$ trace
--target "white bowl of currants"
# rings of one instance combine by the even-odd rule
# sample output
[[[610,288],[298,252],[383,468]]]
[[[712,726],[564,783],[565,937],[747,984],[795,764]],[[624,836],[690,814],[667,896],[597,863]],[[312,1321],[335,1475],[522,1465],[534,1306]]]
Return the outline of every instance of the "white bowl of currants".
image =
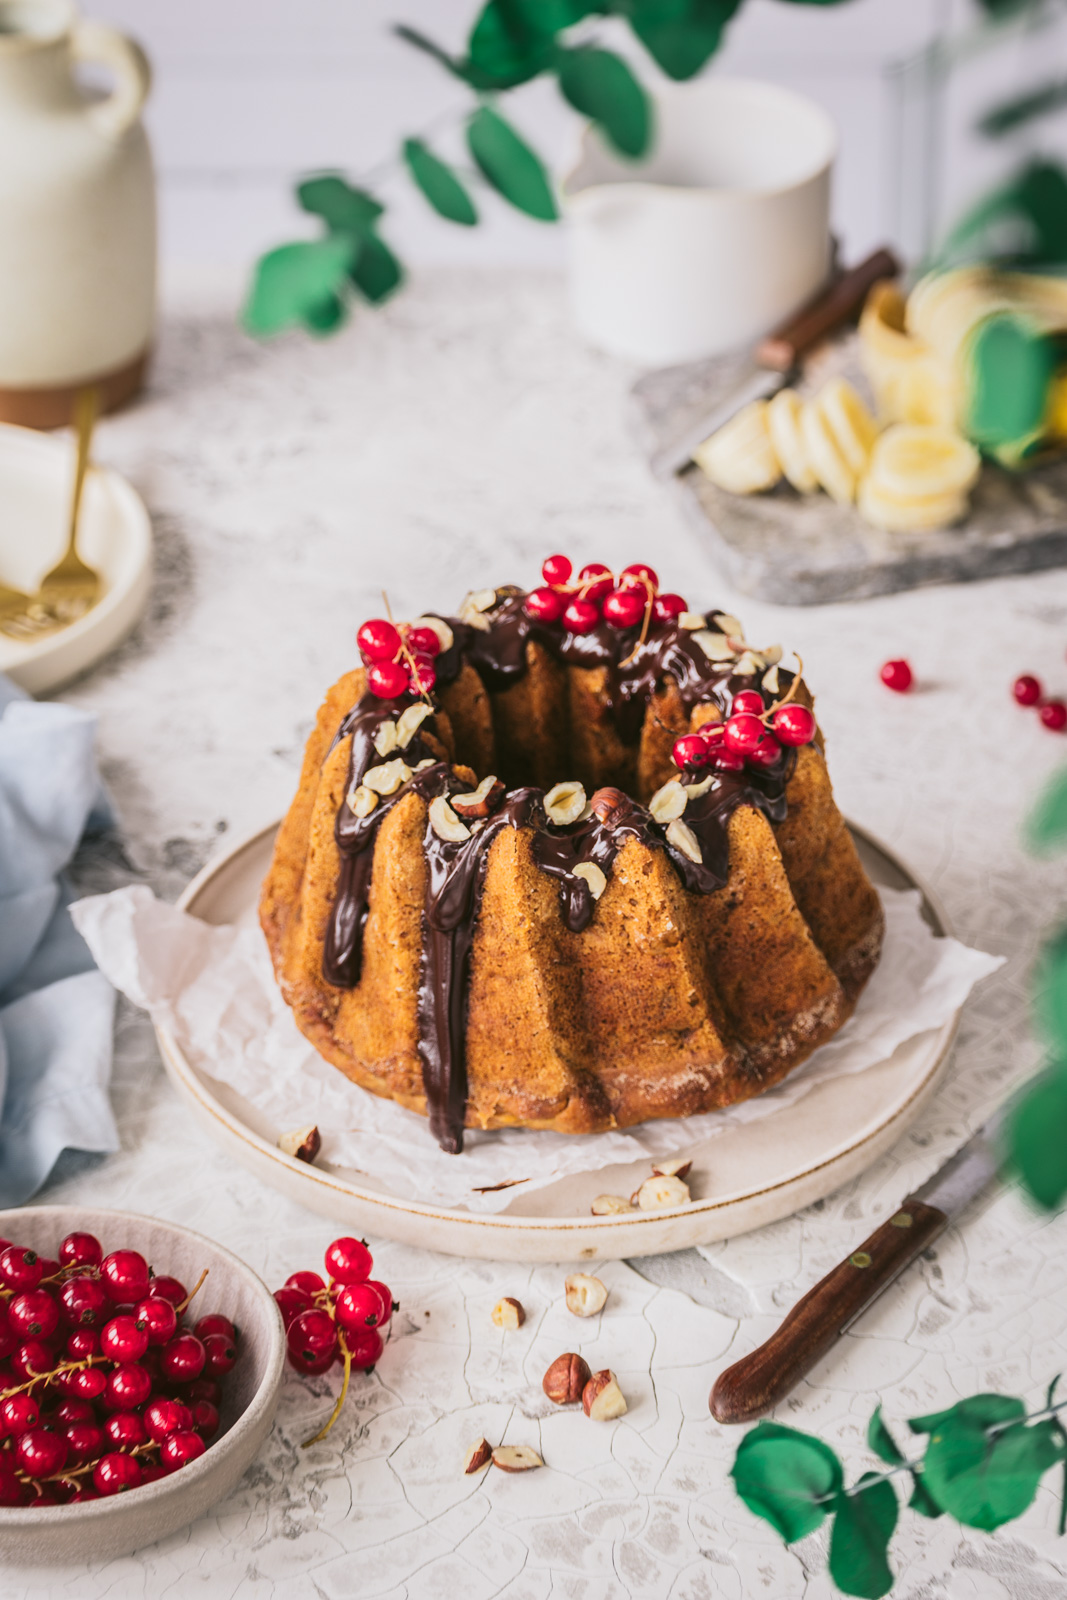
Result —
[[[5,1565],[97,1561],[130,1552],[174,1533],[216,1505],[236,1487],[270,1430],[279,1397],[287,1346],[280,1311],[266,1284],[237,1257],[211,1240],[178,1225],[125,1212],[41,1205],[0,1213],[0,1561]]]

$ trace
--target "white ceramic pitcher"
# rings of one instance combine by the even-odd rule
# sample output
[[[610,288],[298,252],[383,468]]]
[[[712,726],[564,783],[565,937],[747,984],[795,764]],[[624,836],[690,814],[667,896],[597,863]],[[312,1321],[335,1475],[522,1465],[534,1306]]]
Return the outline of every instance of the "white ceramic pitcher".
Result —
[[[152,337],[155,308],[155,205],[151,155],[138,117],[151,83],[148,64],[138,45],[104,24],[79,19],[70,0],[0,0],[0,420],[47,428],[68,422],[75,390],[89,382],[99,385],[104,408],[117,405],[140,387]],[[103,64],[115,82],[108,98],[93,98],[78,85],[74,68],[81,61]]]
[[[584,131],[580,161],[562,185],[570,227],[571,308],[579,330],[598,347],[646,364],[670,364],[712,355],[758,338],[819,290],[830,269],[830,176],[837,143],[833,124],[821,109],[803,97],[767,83],[713,77],[694,84],[664,86],[655,95],[655,127],[652,153],[636,164],[611,153],[592,127]]]

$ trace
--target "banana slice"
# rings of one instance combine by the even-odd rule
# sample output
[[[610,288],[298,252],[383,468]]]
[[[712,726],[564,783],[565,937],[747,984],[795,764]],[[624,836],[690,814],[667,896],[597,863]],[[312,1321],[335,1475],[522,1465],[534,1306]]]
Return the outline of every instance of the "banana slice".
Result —
[[[898,497],[890,493],[869,473],[860,484],[857,499],[858,510],[865,520],[882,529],[895,532],[919,532],[947,526],[961,518],[967,509],[966,494],[948,494]]]
[[[908,424],[897,424],[887,429],[876,441],[867,477],[892,498],[909,499],[966,495],[977,479],[980,469],[980,457],[972,445],[957,432],[943,427]]]
[[[820,484],[835,501],[842,504],[851,503],[855,496],[856,478],[842,454],[825,418],[816,403],[810,402],[803,406],[800,422],[801,432],[806,454]]]
[[[874,420],[860,396],[851,384],[841,377],[836,377],[826,383],[815,398],[815,404],[825,420],[841,453],[854,477],[859,480],[866,469],[878,430]]]
[[[772,488],[781,478],[782,470],[772,445],[767,422],[768,407],[766,401],[755,401],[744,407],[721,428],[694,451],[694,460],[709,479],[720,487],[734,494],[748,495]]]
[[[767,405],[767,422],[771,444],[788,482],[800,493],[814,493],[819,486],[817,477],[808,459],[803,440],[800,420],[804,403],[793,389],[786,388],[778,392]]]

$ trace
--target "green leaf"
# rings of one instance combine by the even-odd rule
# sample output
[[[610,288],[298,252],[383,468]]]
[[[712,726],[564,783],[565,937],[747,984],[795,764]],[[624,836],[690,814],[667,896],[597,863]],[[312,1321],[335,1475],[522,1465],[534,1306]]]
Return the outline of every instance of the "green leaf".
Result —
[[[1067,768],[1052,776],[1027,819],[1025,830],[1027,845],[1036,852],[1042,853],[1063,847],[1067,842]]]
[[[1067,1061],[1067,930],[1061,930],[1053,939],[1046,943],[1039,957],[1034,976],[1034,1020],[1057,1059]]]
[[[409,138],[403,144],[403,155],[414,181],[432,207],[445,219],[467,226],[475,225],[478,221],[477,211],[467,191],[451,169],[432,152],[421,139]]]
[[[557,220],[558,212],[545,168],[535,153],[504,119],[487,106],[481,106],[471,117],[467,126],[467,139],[472,156],[486,179],[502,196],[518,209],[539,220],[552,221]]]
[[[512,87],[536,76],[550,65],[554,54],[557,34],[589,14],[606,8],[580,0],[488,0],[474,23],[468,43],[469,64],[488,76],[500,87]]]
[[[905,1457],[890,1434],[882,1416],[882,1409],[879,1403],[869,1422],[867,1433],[867,1442],[870,1449],[882,1460],[891,1465],[898,1465],[904,1463]]]
[[[1060,81],[1048,83],[1037,89],[1004,101],[985,112],[976,124],[976,130],[987,137],[996,138],[1013,131],[1036,119],[1059,110],[1067,101],[1067,83]]]
[[[778,1424],[762,1421],[741,1441],[731,1472],[737,1493],[752,1512],[768,1521],[788,1544],[819,1528],[828,1513],[828,1502],[843,1486],[842,1468],[836,1454],[818,1438]]]
[[[332,233],[350,232],[360,234],[370,230],[383,212],[384,207],[367,192],[351,186],[339,175],[330,174],[303,181],[297,188],[297,197],[303,209],[322,218]]]
[[[611,142],[622,155],[639,158],[648,148],[651,132],[651,107],[648,97],[624,60],[612,52],[596,48],[582,48],[565,52],[557,62],[558,81],[563,95],[574,108],[600,125]]]
[[[358,250],[350,276],[367,300],[374,304],[380,303],[389,297],[399,286],[403,280],[403,271],[395,255],[376,233],[369,232],[359,239]]]
[[[1025,1403],[1020,1399],[994,1394],[980,1394],[966,1399],[947,1409],[910,1420],[907,1426],[916,1434],[931,1434],[946,1422],[960,1418],[978,1423],[982,1426],[1015,1420],[1026,1415]]]
[[[1058,1065],[1049,1068],[1034,1080],[1009,1114],[1007,1133],[1009,1161],[1030,1197],[1040,1206],[1049,1210],[1058,1209],[1067,1195],[1067,1067]]]
[[[990,1432],[990,1424],[1004,1421],[991,1403],[1004,1397],[980,1396],[967,1403],[972,1411],[965,1416],[961,1405],[931,1435],[924,1458],[923,1475],[927,1487],[944,1510],[961,1523],[990,1531],[1022,1514],[1032,1502],[1045,1470],[1063,1457],[1063,1447],[1049,1421],[1028,1426],[1022,1422],[1009,1423],[1002,1431]],[[976,1402],[983,1402],[985,1416],[980,1415]]]
[[[834,1503],[834,1518],[829,1555],[829,1568],[833,1580],[844,1593],[870,1600],[877,1600],[891,1589],[894,1579],[887,1561],[887,1547],[896,1525],[898,1514],[897,1497],[891,1484],[875,1474],[865,1474],[851,1493],[840,1493]]]
[[[315,332],[331,331],[344,314],[339,296],[356,256],[356,242],[349,237],[332,236],[318,240],[289,243],[267,253],[257,261],[252,287],[243,312],[244,327],[255,336],[269,336],[294,325],[303,324]]]
[[[674,80],[683,81],[696,76],[720,47],[726,26],[740,5],[741,0],[690,0],[682,7],[672,4],[664,5],[656,0],[635,0],[629,15],[633,31],[663,71]]]
[[[908,1502],[908,1506],[919,1514],[932,1520],[936,1519],[944,1514],[942,1509],[933,1498],[924,1484],[921,1477],[918,1473],[912,1472],[913,1490]]]

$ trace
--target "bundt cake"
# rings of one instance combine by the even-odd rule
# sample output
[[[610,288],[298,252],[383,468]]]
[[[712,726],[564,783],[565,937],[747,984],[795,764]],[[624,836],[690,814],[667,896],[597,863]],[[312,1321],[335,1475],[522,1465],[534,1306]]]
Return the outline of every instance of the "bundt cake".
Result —
[[[464,1129],[514,1126],[584,1133],[722,1108],[771,1087],[842,1026],[879,957],[884,914],[833,799],[811,700],[801,676],[779,666],[780,650],[750,648],[734,616],[692,612],[643,565],[616,576],[597,564],[573,577],[565,556],[546,561],[543,586],[529,592],[510,586],[469,594],[457,617],[429,615],[410,625],[368,621],[357,635],[365,663],[330,689],[308,742],[299,789],[278,835],[260,912],[278,981],[302,1031],[355,1084],[424,1114],[443,1149],[461,1151]]]

